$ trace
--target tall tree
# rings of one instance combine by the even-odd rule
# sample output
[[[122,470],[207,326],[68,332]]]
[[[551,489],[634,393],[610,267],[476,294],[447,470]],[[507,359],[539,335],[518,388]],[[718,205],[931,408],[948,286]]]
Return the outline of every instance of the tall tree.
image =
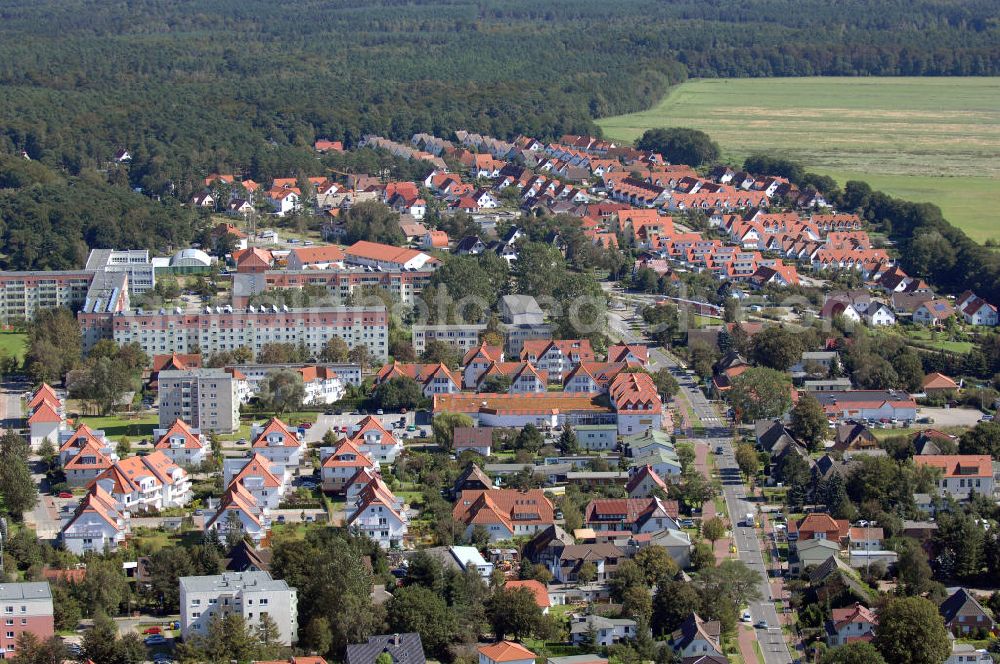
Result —
[[[19,521],[24,513],[34,508],[38,500],[38,490],[27,463],[30,448],[27,442],[12,429],[7,429],[0,438],[0,495],[3,499],[3,506],[7,513]]]
[[[486,603],[487,617],[496,639],[503,639],[510,635],[519,639],[533,634],[538,628],[542,618],[541,610],[535,600],[531,591],[525,588],[507,589],[500,587],[493,594]]]
[[[947,631],[936,606],[928,600],[920,597],[908,597],[889,600],[879,612],[879,624],[873,643],[885,660],[894,664],[939,664],[945,660],[952,650]]]
[[[827,416],[818,400],[811,393],[805,392],[800,394],[798,402],[791,411],[791,430],[800,440],[804,442],[810,451],[818,451],[827,438],[829,429]]]
[[[636,142],[636,147],[641,150],[647,150],[661,154],[670,162],[695,167],[715,162],[719,157],[720,152],[717,144],[703,131],[687,128],[676,127],[647,130]]]
[[[792,407],[791,384],[788,374],[768,368],[754,367],[745,371],[734,379],[728,396],[731,404],[740,419],[745,422],[781,417]]]

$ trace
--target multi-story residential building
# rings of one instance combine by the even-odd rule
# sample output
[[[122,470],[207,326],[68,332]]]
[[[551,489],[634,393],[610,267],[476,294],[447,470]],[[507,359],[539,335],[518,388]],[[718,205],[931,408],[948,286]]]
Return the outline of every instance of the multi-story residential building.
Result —
[[[58,461],[60,465],[64,466],[81,451],[85,448],[88,442],[92,442],[100,449],[109,455],[113,454],[114,448],[111,442],[107,439],[103,430],[94,430],[85,424],[81,424],[74,430],[60,431],[58,446]]]
[[[245,307],[253,296],[262,294],[269,290],[278,289],[300,290],[307,286],[324,288],[333,303],[343,302],[362,288],[381,288],[396,297],[402,304],[411,305],[427,285],[435,272],[430,266],[417,269],[388,269],[376,270],[370,267],[355,265],[348,265],[343,267],[329,267],[325,269],[240,271],[233,275],[233,307]]]
[[[254,453],[261,455],[269,461],[272,466],[281,466],[287,474],[301,463],[302,455],[306,448],[305,442],[299,438],[296,432],[278,418],[271,418],[268,422],[262,425],[254,425],[251,430],[251,446]]]
[[[414,350],[419,355],[423,353],[430,342],[436,340],[442,341],[452,345],[460,352],[464,354],[468,351],[480,346],[480,333],[486,329],[486,324],[469,324],[467,325],[414,325],[412,329]]]
[[[186,505],[191,498],[191,487],[188,473],[176,464],[161,451],[157,450],[146,456],[135,456],[120,460],[96,477],[95,483],[110,494],[126,511],[145,511],[151,508],[158,510]]]
[[[191,427],[181,419],[177,419],[168,429],[154,429],[153,436],[157,441],[154,445],[154,449],[161,451],[175,463],[184,466],[198,466],[204,461],[208,454],[208,444],[198,428]]]
[[[938,483],[938,493],[942,496],[950,496],[959,501],[968,500],[973,492],[992,499],[995,485],[992,458],[988,455],[916,455],[913,462],[918,466],[927,466],[941,470],[942,475]]]
[[[128,529],[128,520],[115,498],[98,484],[95,484],[81,500],[74,513],[63,527],[59,538],[67,550],[77,555],[82,555],[89,550],[98,553],[115,550],[125,539]]]
[[[63,465],[63,472],[69,487],[80,487],[87,486],[95,479],[110,468],[118,459],[117,455],[111,450],[90,439],[86,439],[79,448],[71,448],[76,450],[75,455],[71,456]]]
[[[593,634],[594,638],[593,645],[607,647],[619,642],[634,639],[637,633],[637,621],[625,618],[608,618],[593,614],[573,614],[571,621],[571,641],[575,644],[584,644]]]
[[[242,617],[247,625],[253,629],[258,627],[263,616],[267,615],[277,624],[280,642],[286,646],[297,642],[297,591],[282,580],[273,580],[268,572],[249,571],[210,576],[189,576],[179,578],[181,625],[181,632],[184,639],[206,635],[212,617],[234,614]]]
[[[425,268],[436,269],[440,264],[439,260],[428,254],[417,250],[366,241],[359,241],[345,249],[345,262],[375,269],[390,270],[419,270]]]
[[[257,354],[265,343],[277,342],[304,345],[312,354],[319,356],[328,340],[335,335],[344,340],[350,349],[365,344],[374,359],[384,361],[388,351],[388,315],[384,306],[280,309],[276,306],[251,306],[244,310],[231,307],[207,308],[201,312],[188,313],[180,309],[154,311],[132,310],[115,313],[80,313],[78,319],[87,340],[105,338],[111,338],[120,345],[137,342],[146,354],[189,353],[197,347],[203,355],[245,347]],[[89,328],[100,328],[100,334],[85,334]],[[103,336],[110,323],[110,336]]]
[[[85,270],[77,271],[20,271],[0,272],[0,322],[7,324],[17,321],[28,321],[34,318],[36,312],[43,309],[63,307],[73,310],[79,309],[84,303],[93,278],[93,273]]]
[[[4,625],[0,638],[0,658],[7,659],[17,655],[17,642],[22,633],[31,633],[40,641],[45,641],[54,635],[54,613],[52,593],[48,582],[27,582],[25,583],[8,583],[0,584],[0,613],[3,617]]]
[[[404,501],[394,496],[379,476],[375,476],[360,492],[353,511],[347,520],[348,526],[356,533],[366,535],[385,549],[401,547],[408,530],[408,517],[404,508]]]
[[[613,424],[594,424],[592,425],[579,425],[573,428],[580,447],[585,450],[592,451],[603,451],[616,449],[617,441],[617,427]]]
[[[159,427],[168,430],[178,419],[201,431],[233,432],[239,428],[239,409],[240,403],[238,379],[224,369],[212,368],[161,371],[158,375],[159,407]]]
[[[376,376],[375,381],[376,386],[394,378],[403,377],[412,379],[420,384],[424,396],[431,397],[436,394],[453,394],[461,391],[460,379],[456,376],[454,372],[443,363],[422,364],[393,362],[382,367]]]

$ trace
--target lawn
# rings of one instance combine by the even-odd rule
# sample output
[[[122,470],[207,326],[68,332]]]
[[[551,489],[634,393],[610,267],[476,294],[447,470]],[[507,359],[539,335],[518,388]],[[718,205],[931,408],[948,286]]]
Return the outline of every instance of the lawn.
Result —
[[[157,415],[149,415],[133,418],[126,415],[117,415],[113,416],[83,416],[79,418],[79,423],[84,423],[96,430],[103,430],[109,438],[117,438],[123,436],[128,436],[133,439],[152,436],[153,430],[159,426],[159,421]]]
[[[606,136],[622,141],[633,141],[647,128],[674,126],[691,127],[707,131],[720,146],[726,159],[737,161],[757,151],[796,159],[808,168],[840,179],[864,179],[886,192],[912,200],[937,202],[949,219],[979,241],[1000,236],[994,211],[1000,202],[1000,77],[984,78],[927,77],[829,78],[805,78],[692,80],[672,89],[660,103],[648,111],[598,120]]]
[[[0,335],[0,353],[6,353],[16,358],[19,363],[23,361],[26,349],[27,335],[13,332],[2,332]]]

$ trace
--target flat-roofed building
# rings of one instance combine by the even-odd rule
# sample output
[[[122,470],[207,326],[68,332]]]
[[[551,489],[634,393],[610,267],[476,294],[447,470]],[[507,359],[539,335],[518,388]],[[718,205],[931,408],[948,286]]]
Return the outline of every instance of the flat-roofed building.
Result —
[[[0,584],[0,609],[4,622],[4,628],[0,636],[0,658],[5,659],[16,654],[17,641],[23,633],[31,633],[40,641],[45,641],[54,635],[54,613],[51,589],[48,582],[28,582],[26,583],[8,583]]]

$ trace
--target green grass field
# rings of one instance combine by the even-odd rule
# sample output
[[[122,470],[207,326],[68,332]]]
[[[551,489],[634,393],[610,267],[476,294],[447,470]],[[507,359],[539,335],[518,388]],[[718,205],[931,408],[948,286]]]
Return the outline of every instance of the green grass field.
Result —
[[[26,351],[27,335],[13,332],[4,332],[0,334],[0,352],[5,352],[18,359],[19,362],[23,362],[24,356]]]
[[[1000,237],[996,211],[1000,205],[1000,77],[988,78],[812,78],[692,80],[673,89],[658,105],[648,111],[598,120],[607,137],[631,142],[649,128],[679,126],[703,129],[720,145],[724,158],[735,161],[757,152],[782,155],[799,161],[810,170],[831,175],[842,183],[848,179],[865,179],[876,188],[910,200],[934,202],[941,207],[947,218],[979,241]]]

